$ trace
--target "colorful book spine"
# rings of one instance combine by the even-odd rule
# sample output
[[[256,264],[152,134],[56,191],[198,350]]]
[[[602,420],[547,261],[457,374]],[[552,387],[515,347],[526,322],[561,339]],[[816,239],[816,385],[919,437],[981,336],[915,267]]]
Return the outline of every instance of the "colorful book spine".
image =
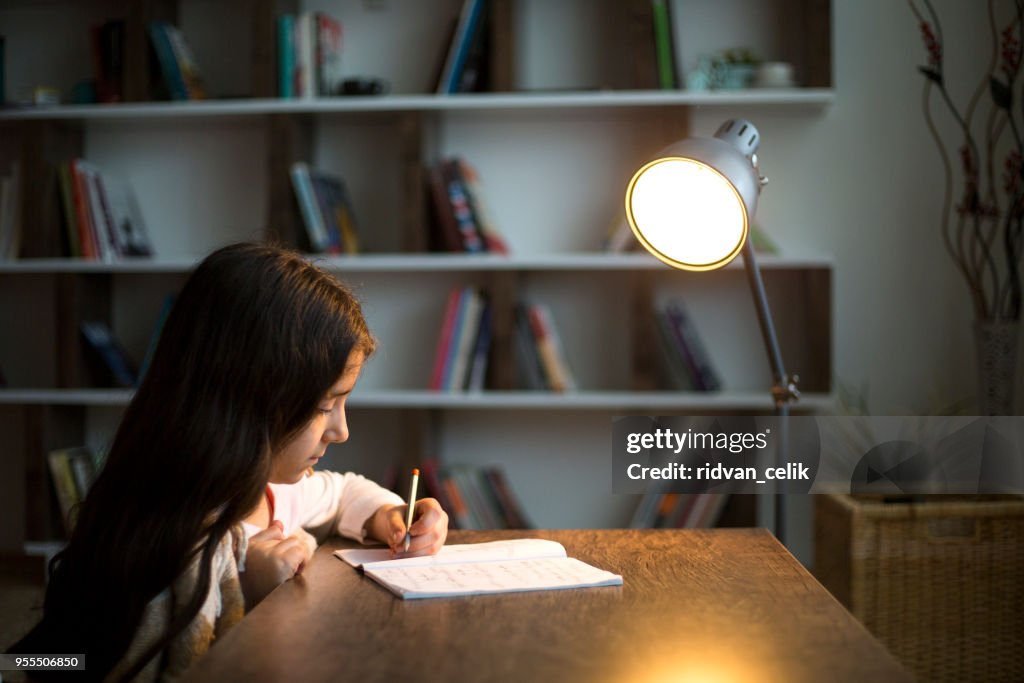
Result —
[[[291,166],[290,173],[293,187],[307,233],[312,251],[322,253],[330,248],[330,240],[316,199],[308,165],[303,162],[296,162]]]
[[[316,41],[315,28],[315,13],[308,11],[300,13],[295,22],[294,42],[295,46],[295,97],[306,98],[314,97],[316,93],[315,84]]]
[[[181,79],[186,97],[183,99],[194,100],[201,100],[206,98],[205,86],[198,65],[190,48],[183,34],[176,26],[164,23],[163,28],[169,40]]]
[[[151,22],[148,26],[149,35],[159,64],[161,73],[169,95],[172,100],[189,100],[188,91],[175,54],[168,29],[169,25],[164,22]]]
[[[54,451],[46,455],[51,476],[61,513],[61,520],[67,533],[70,534],[74,526],[74,508],[80,502],[77,491],[67,451]]]
[[[521,378],[527,389],[532,390],[545,390],[547,386],[530,323],[526,305],[516,305],[515,315],[516,319],[515,331],[516,353]]]
[[[72,190],[79,234],[79,240],[83,258],[92,260],[99,259],[99,249],[92,223],[91,212],[89,205],[89,195],[85,173],[82,169],[83,159],[73,159],[70,163],[70,170],[72,182]]]
[[[471,253],[478,253],[485,251],[485,245],[480,235],[471,210],[466,193],[458,177],[454,161],[450,160],[444,163],[444,174],[449,201],[461,236],[464,251]]]
[[[466,287],[461,290],[452,330],[452,334],[446,349],[446,355],[441,384],[441,390],[450,390],[452,383],[457,353],[464,323],[472,294],[472,288]]]
[[[460,15],[458,24],[450,46],[437,90],[438,94],[451,94],[456,92],[461,81],[462,71],[481,16],[483,0],[465,0]]]
[[[430,389],[438,391],[443,389],[445,366],[454,329],[462,290],[454,289],[449,294],[435,352],[435,358],[430,383]]]
[[[478,392],[483,390],[485,385],[492,332],[492,309],[486,302],[481,316],[466,387],[468,391]]]
[[[475,347],[474,343],[476,338],[484,305],[482,296],[475,288],[469,287],[465,290],[469,293],[457,329],[458,338],[450,373],[446,378],[445,389],[449,391],[462,391],[466,385],[471,356]]]
[[[279,17],[277,21],[278,59],[278,86],[279,96],[283,99],[290,99],[295,97],[294,81],[295,59],[295,44],[294,40],[295,22],[295,16],[291,14],[286,14]]]
[[[682,346],[690,361],[698,389],[705,391],[715,391],[721,388],[721,381],[711,362],[705,347],[692,320],[683,305],[679,302],[670,302],[666,309],[678,334]]]
[[[321,96],[331,96],[336,94],[341,81],[342,25],[337,19],[323,12],[317,12],[314,19],[316,27],[316,75],[317,93]]]
[[[677,81],[669,4],[671,0],[652,0],[652,10],[656,60],[659,87],[666,90],[675,89],[678,85]]]
[[[464,190],[475,224],[483,240],[487,252],[505,255],[510,252],[506,241],[499,233],[491,218],[485,202],[478,173],[474,167],[461,158],[455,158],[455,170]]]

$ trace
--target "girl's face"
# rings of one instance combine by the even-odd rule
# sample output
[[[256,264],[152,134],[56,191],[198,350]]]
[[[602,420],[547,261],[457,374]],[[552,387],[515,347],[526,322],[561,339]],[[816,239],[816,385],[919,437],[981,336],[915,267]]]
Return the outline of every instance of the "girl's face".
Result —
[[[360,351],[353,351],[343,374],[320,401],[317,412],[304,429],[300,432],[274,456],[271,463],[270,483],[291,484],[300,481],[306,470],[316,464],[324,454],[329,443],[344,443],[349,437],[345,411],[345,402],[357,382],[365,355]]]

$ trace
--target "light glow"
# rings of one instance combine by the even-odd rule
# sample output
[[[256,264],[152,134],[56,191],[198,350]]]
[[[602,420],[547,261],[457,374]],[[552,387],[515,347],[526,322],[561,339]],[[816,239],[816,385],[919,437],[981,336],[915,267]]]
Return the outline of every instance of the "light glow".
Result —
[[[672,267],[703,272],[727,265],[740,251],[748,234],[748,221],[743,201],[731,183],[715,169],[698,161],[681,157],[669,157],[650,162],[638,171],[630,182],[626,195],[626,214],[634,233],[647,250]]]

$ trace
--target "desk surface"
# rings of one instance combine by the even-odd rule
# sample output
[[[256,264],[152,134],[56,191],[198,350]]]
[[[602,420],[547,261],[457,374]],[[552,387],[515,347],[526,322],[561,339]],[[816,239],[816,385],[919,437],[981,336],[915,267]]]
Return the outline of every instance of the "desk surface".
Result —
[[[322,546],[302,576],[282,585],[230,631],[189,672],[188,680],[217,681],[708,681],[912,681],[892,657],[767,531],[754,529],[716,530],[618,530],[451,532],[450,544],[520,537],[548,538],[561,542],[571,556],[624,576],[624,586],[615,587],[403,601],[330,554],[333,550],[354,545],[337,538]]]

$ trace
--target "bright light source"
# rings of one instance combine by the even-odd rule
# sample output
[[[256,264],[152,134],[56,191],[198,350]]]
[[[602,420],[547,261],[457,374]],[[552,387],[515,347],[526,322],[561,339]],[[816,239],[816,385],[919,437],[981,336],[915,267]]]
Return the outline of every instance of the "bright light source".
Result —
[[[688,270],[703,271],[721,267],[731,261],[740,251],[747,236],[748,222],[743,200],[729,181],[712,167],[694,160],[680,157],[666,157],[647,164],[634,175],[627,190],[626,212],[634,232],[646,249],[671,266]]]

